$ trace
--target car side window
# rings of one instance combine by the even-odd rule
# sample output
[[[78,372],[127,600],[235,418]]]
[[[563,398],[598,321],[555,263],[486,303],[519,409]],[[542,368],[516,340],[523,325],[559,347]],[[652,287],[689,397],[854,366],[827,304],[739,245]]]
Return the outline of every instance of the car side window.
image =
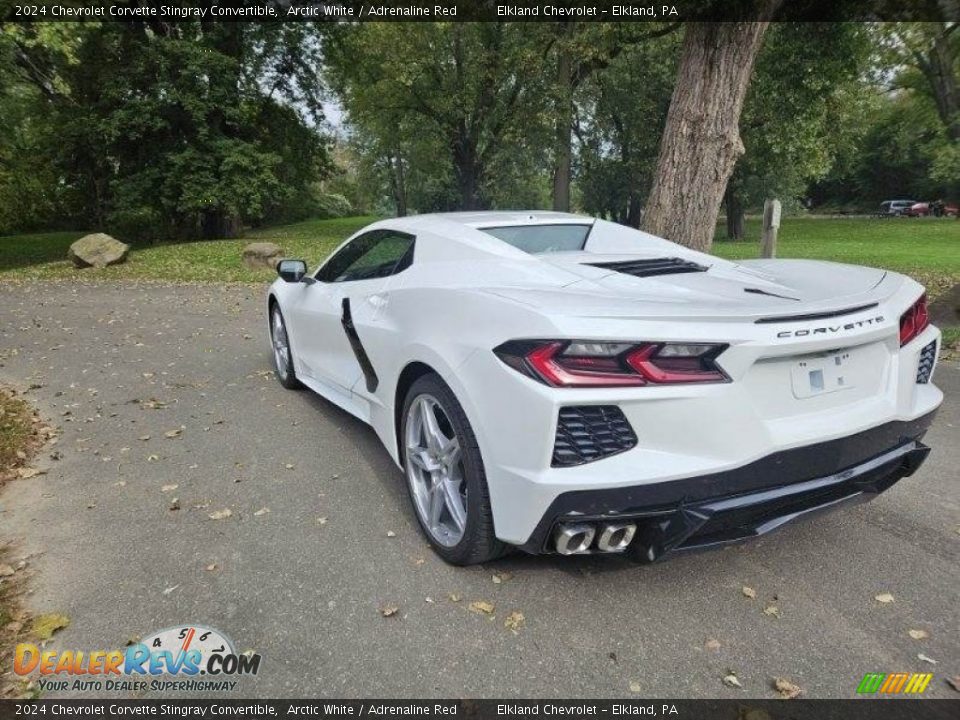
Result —
[[[375,230],[359,236],[345,246],[324,264],[315,276],[317,280],[328,283],[383,278],[400,272],[412,264],[415,236],[390,230]]]

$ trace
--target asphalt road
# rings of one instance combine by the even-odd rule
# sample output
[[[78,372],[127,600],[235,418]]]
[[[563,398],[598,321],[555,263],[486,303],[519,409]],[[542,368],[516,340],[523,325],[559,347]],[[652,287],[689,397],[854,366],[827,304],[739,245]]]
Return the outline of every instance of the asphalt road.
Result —
[[[960,674],[960,503],[957,495],[960,460],[960,369],[941,365],[936,379],[948,398],[926,441],[935,449],[923,470],[874,501],[787,528],[752,543],[641,568],[616,559],[511,557],[481,568],[448,567],[421,541],[399,472],[369,429],[311,393],[286,391],[271,377],[260,287],[46,284],[0,286],[0,381],[31,389],[28,395],[61,431],[58,444],[39,456],[46,475],[9,483],[0,500],[0,541],[15,541],[15,557],[26,557],[31,611],[65,613],[72,622],[54,638],[50,648],[108,649],[161,628],[194,622],[213,626],[264,657],[260,675],[242,680],[238,694],[248,697],[505,697],[775,697],[772,678],[787,677],[809,697],[851,697],[865,672],[922,671],[935,673],[928,696],[958,697],[945,680]],[[525,622],[515,634],[503,624],[511,612],[522,612]],[[470,611],[473,600],[494,604],[492,617]],[[211,521],[210,513],[230,508],[230,518]],[[732,670],[744,688],[722,684]],[[929,638],[912,639],[909,630],[925,630]],[[894,603],[874,600],[880,593],[892,593]],[[383,607],[399,608],[392,618],[380,615]],[[756,590],[755,600],[743,595],[743,585]]]

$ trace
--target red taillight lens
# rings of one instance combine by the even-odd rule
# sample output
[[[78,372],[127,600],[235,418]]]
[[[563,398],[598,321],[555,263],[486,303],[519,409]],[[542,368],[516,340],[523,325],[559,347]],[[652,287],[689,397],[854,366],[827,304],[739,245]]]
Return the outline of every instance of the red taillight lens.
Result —
[[[924,293],[900,318],[900,345],[904,346],[924,331],[929,324],[929,319],[926,296]]]
[[[584,341],[546,340],[542,341],[511,341],[496,348],[495,353],[507,364],[522,373],[551,386],[560,387],[627,387],[662,384],[725,382],[730,378],[715,364],[715,358],[728,346],[720,344],[686,343],[613,343]]]

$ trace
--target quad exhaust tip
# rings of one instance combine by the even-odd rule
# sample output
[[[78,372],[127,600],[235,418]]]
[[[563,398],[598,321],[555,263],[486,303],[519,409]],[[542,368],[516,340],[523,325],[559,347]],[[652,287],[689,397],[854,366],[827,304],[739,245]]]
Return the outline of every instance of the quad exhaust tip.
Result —
[[[633,523],[612,523],[603,525],[597,545],[598,549],[604,552],[619,552],[625,550],[632,540],[636,531],[636,525]]]
[[[586,523],[562,523],[557,526],[553,538],[556,551],[560,554],[565,555],[589,553],[595,538],[597,538],[596,548],[601,552],[620,552],[626,549],[633,539],[636,531],[636,523],[601,523],[597,525]]]
[[[562,524],[557,527],[554,536],[555,545],[557,552],[563,555],[569,555],[588,552],[596,533],[594,526],[585,524]]]

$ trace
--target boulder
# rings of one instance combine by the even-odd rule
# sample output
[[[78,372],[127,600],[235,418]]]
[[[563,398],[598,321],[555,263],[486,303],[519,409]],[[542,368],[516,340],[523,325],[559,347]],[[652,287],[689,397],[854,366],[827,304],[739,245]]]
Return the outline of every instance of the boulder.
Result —
[[[106,234],[100,233],[95,233],[83,237],[71,244],[68,253],[68,257],[77,268],[96,267],[100,268],[120,263],[125,262],[129,252],[129,245],[121,242]]]
[[[242,257],[244,265],[251,269],[266,268],[275,269],[277,263],[283,256],[283,251],[277,244],[268,242],[257,242],[246,245],[242,252]]]

